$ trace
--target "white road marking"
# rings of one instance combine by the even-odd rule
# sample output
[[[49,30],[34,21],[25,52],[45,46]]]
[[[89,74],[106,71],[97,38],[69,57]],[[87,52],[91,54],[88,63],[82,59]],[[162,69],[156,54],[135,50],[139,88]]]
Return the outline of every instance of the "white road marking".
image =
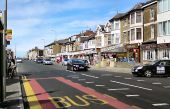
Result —
[[[123,78],[126,79],[133,79],[131,78]]]
[[[100,76],[112,76],[112,74],[103,74]]]
[[[80,77],[73,77],[71,78],[77,79]]]
[[[104,87],[106,85],[96,85],[94,86],[100,87]]]
[[[140,95],[138,95],[126,95],[126,97],[136,97]]]
[[[158,85],[163,83],[156,82],[151,84]]]
[[[85,81],[87,79],[77,79],[80,81]]]
[[[72,73],[76,73],[76,72],[68,70],[65,70]]]
[[[113,76],[117,78],[122,77],[120,76]]]
[[[116,81],[112,81],[111,79],[110,83],[111,82],[124,85],[133,87],[141,89],[147,90],[151,91],[153,89],[147,88],[142,87],[129,84],[121,82]]]
[[[170,88],[170,86],[162,86],[165,88]]]
[[[108,91],[112,91],[125,90],[129,90],[129,88],[119,88],[117,89],[108,89]]]
[[[167,103],[159,103],[155,104],[151,104],[154,106],[166,106],[170,104]]]
[[[144,80],[136,80],[140,82],[142,81],[146,81]]]
[[[93,82],[86,82],[84,83],[91,84],[95,82]]]
[[[81,75],[89,77],[96,78],[96,79],[100,77],[98,77],[94,76],[85,74],[81,74]]]

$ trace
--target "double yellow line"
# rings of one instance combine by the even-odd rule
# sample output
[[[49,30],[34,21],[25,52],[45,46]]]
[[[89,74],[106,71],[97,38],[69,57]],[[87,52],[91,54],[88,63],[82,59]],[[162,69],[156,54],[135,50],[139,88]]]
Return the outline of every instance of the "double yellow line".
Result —
[[[43,109],[39,102],[38,103],[38,99],[35,94],[29,82],[29,80],[25,77],[27,76],[22,76],[23,84],[27,98],[30,108],[31,109]]]

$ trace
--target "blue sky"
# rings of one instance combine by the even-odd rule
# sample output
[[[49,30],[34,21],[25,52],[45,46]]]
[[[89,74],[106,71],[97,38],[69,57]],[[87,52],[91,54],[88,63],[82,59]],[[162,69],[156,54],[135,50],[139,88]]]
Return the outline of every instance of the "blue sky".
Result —
[[[17,52],[17,56],[25,56],[27,51],[37,46],[42,49],[44,44],[43,40],[45,40],[45,44],[49,44],[51,42],[55,40],[62,39],[81,32],[82,31],[90,28],[94,31],[98,24],[104,24],[110,19],[118,12],[125,12],[132,8],[136,3],[147,1],[145,0],[8,0],[8,28],[14,29],[13,30],[13,38],[11,42],[11,45],[7,47],[13,49],[14,49],[16,44]],[[0,10],[4,10],[4,3],[2,3],[6,0],[3,0],[3,2],[0,2]]]

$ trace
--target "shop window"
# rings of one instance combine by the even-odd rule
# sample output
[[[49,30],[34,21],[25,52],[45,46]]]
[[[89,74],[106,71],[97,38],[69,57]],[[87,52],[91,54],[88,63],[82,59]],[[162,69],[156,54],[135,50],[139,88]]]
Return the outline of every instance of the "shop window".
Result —
[[[170,57],[169,50],[163,50],[163,58],[165,58],[169,59]]]
[[[131,41],[134,41],[135,39],[135,29],[131,29]]]
[[[154,60],[154,51],[152,50],[146,50],[145,52],[144,50],[144,55],[143,59],[146,60]]]
[[[137,28],[136,31],[136,35],[137,35],[136,39],[139,40],[141,40],[141,34],[142,36],[141,29],[142,28]]]

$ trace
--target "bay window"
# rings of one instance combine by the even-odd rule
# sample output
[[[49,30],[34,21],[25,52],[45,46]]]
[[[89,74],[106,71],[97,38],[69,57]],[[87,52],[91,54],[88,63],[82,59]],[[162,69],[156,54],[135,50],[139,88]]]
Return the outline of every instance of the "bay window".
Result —
[[[135,22],[135,13],[132,13],[131,16],[131,24],[134,24]]]
[[[135,39],[135,29],[131,29],[131,41],[134,41]]]
[[[140,40],[141,38],[142,33],[141,32],[141,28],[137,28],[136,31],[136,40]]]
[[[136,23],[141,23],[142,17],[141,16],[141,12],[136,12]]]

